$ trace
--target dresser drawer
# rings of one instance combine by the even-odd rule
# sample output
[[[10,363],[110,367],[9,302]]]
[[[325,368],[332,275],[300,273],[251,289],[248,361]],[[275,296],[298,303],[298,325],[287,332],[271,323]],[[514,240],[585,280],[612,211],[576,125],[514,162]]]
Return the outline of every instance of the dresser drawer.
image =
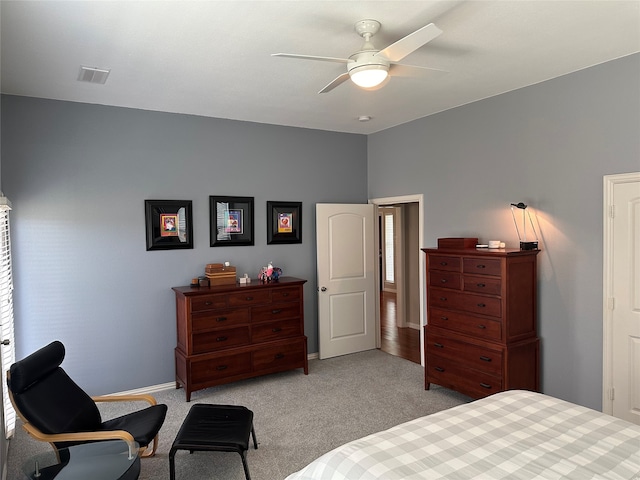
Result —
[[[433,255],[429,257],[429,270],[439,270],[452,271],[461,272],[461,257],[455,256]]]
[[[291,342],[282,344],[278,346],[269,347],[260,349],[253,352],[253,368],[258,371],[262,370],[275,371],[286,370],[303,366],[304,362],[304,345],[303,341],[297,339]]]
[[[248,323],[249,319],[249,308],[240,308],[238,309],[216,310],[196,313],[192,314],[191,321],[192,332],[197,332],[214,328],[221,328]]]
[[[481,296],[474,294],[467,294],[459,292],[432,288],[429,295],[430,304],[434,306],[447,308],[496,317],[501,317],[501,300],[498,298]]]
[[[231,347],[249,344],[250,340],[249,327],[245,326],[236,328],[222,329],[197,334],[192,336],[192,350],[191,354],[197,354],[217,351]]]
[[[277,321],[258,324],[251,327],[251,339],[252,343],[258,343],[268,341],[277,340],[294,336],[298,336],[302,334],[301,329],[300,320],[296,318],[294,319]]]
[[[191,311],[196,312],[210,310],[214,309],[223,308],[227,306],[226,297],[225,295],[205,295],[201,296],[194,297],[190,300],[191,304]]]
[[[270,290],[253,290],[245,292],[228,294],[228,306],[246,306],[257,305],[271,302],[271,294]]]
[[[455,289],[459,290],[461,286],[461,277],[459,273],[439,271],[429,271],[429,285],[437,287]]]
[[[210,383],[215,380],[230,376],[242,374],[250,372],[251,368],[251,353],[236,354],[221,356],[209,359],[192,361],[190,367],[191,384],[206,383]]]
[[[252,308],[251,317],[251,322],[254,323],[279,319],[292,318],[298,318],[301,314],[301,306],[299,302],[295,302],[291,303],[281,303]]]
[[[497,278],[489,278],[480,276],[464,275],[463,278],[463,290],[465,291],[485,294],[494,295],[501,295],[501,279]]]
[[[465,334],[481,339],[496,341],[502,340],[502,323],[498,320],[492,320],[480,317],[476,317],[448,310],[432,309],[429,311],[428,325],[438,327]]]
[[[473,258],[463,258],[463,273],[468,274],[476,274],[500,276],[502,271],[501,266],[503,262],[499,259],[494,259],[479,257]]]
[[[271,297],[273,302],[288,301],[292,301],[301,299],[301,288],[295,287],[287,287],[285,288],[274,288],[271,293]]]
[[[428,354],[431,354],[454,361],[463,363],[469,368],[493,375],[499,376],[502,372],[502,350],[496,350],[468,343],[461,340],[451,338],[427,332],[427,337],[425,347]]]
[[[475,398],[479,398],[493,394],[502,390],[502,383],[501,378],[479,371],[470,369],[466,366],[436,355],[427,354],[426,376],[428,382],[432,382],[445,387],[454,389]]]

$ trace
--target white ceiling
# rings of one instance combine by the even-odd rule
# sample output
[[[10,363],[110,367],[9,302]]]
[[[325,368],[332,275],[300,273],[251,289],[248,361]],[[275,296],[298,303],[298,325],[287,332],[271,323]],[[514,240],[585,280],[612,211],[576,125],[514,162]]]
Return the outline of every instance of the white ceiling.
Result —
[[[16,1],[1,0],[1,89],[2,93],[241,120],[363,134],[372,133],[431,114],[536,83],[640,51],[640,0],[557,0],[305,1],[236,0],[218,1]],[[405,58],[403,63],[443,69],[451,73],[426,80],[394,77],[381,90],[363,91],[348,81],[326,95],[316,93],[347,68],[342,64],[273,57],[269,54],[282,52],[346,58],[361,48],[362,40],[354,31],[355,22],[369,17],[382,22],[382,28],[372,41],[380,49],[433,21],[445,33]],[[111,69],[106,85],[94,85],[77,81],[80,65]],[[372,116],[370,122],[358,122],[360,115]]]

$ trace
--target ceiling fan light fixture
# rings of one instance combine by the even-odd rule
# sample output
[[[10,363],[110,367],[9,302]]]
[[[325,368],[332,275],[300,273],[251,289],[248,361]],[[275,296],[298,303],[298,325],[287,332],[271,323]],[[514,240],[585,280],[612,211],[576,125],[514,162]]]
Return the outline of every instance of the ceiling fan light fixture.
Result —
[[[388,67],[384,65],[377,65],[367,65],[360,67],[353,68],[349,72],[350,77],[353,82],[360,87],[365,88],[371,88],[379,85],[388,77]]]

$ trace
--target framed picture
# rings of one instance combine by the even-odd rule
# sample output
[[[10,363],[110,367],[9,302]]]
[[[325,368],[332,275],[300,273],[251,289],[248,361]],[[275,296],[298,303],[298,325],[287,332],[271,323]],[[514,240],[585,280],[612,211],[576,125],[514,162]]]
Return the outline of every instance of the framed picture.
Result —
[[[267,244],[287,244],[302,243],[301,229],[302,223],[301,219],[302,209],[302,202],[283,202],[267,201]]]
[[[147,251],[154,250],[185,249],[193,249],[192,201],[188,200],[145,200],[146,245]]]
[[[210,196],[210,246],[250,246],[254,245],[254,197]]]

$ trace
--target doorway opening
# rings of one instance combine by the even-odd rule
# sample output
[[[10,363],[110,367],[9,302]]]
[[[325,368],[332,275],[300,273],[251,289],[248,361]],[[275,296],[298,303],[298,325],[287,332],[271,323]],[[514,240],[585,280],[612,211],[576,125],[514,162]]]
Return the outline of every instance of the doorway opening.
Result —
[[[424,305],[423,275],[424,263],[420,249],[422,245],[423,217],[422,195],[407,196],[372,199],[368,202],[376,205],[378,216],[377,228],[378,250],[378,287],[380,295],[379,312],[380,327],[378,346],[381,350],[419,364],[423,363],[423,345],[422,332]]]

